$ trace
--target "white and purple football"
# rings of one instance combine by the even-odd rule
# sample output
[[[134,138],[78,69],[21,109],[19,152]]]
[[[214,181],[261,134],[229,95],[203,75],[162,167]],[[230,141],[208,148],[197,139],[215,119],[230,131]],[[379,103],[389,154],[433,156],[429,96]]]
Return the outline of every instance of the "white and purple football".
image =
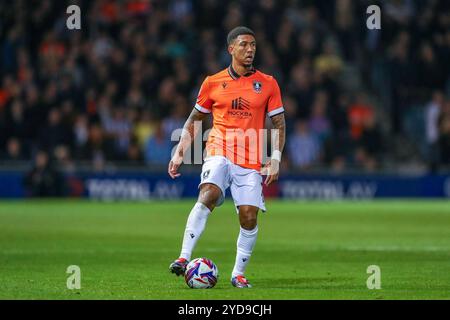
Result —
[[[214,262],[207,258],[195,258],[187,265],[185,273],[185,280],[187,284],[190,288],[198,289],[202,289],[213,288],[216,284],[218,280],[218,269]]]

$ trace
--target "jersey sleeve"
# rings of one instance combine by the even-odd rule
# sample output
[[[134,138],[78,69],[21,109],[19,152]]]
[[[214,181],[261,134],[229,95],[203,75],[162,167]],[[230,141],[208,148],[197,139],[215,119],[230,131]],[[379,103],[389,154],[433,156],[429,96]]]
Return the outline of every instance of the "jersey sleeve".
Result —
[[[211,113],[212,109],[212,101],[210,98],[210,94],[209,77],[206,77],[206,78],[203,82],[199,91],[195,106],[195,108],[199,111],[203,113]]]
[[[268,100],[267,111],[268,116],[271,117],[280,114],[284,112],[284,109],[281,96],[281,92],[278,84],[276,80],[274,79],[273,78],[272,87],[272,92]]]

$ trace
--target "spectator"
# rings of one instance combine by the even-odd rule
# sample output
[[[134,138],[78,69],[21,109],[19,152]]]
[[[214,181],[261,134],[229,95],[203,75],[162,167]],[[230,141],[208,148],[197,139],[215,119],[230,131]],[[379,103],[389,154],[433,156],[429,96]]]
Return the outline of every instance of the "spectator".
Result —
[[[307,62],[294,66],[291,72],[291,77],[292,81],[289,90],[293,94],[296,99],[298,105],[298,109],[297,116],[302,119],[307,119],[310,114],[310,107],[313,102],[315,89],[311,77],[311,69],[308,63]]]
[[[369,172],[373,172],[376,168],[377,164],[376,159],[368,154],[366,150],[363,147],[359,146],[355,149],[353,157],[353,168],[358,169],[362,169]]]
[[[288,141],[288,147],[289,157],[294,167],[300,168],[304,169],[313,166],[320,156],[320,148],[321,148],[319,140],[309,131],[308,124],[302,120],[298,120],[295,126],[295,131]]]
[[[386,7],[385,5],[386,14],[392,21],[399,25],[407,25],[408,21],[413,17],[414,13],[414,8],[413,1],[409,0],[395,0],[391,1],[386,1]]]
[[[133,141],[129,146],[127,151],[127,155],[125,159],[126,162],[127,160],[127,164],[133,166],[141,166],[145,164],[144,158],[139,145],[137,141]]]
[[[309,122],[309,127],[312,133],[323,143],[328,137],[330,133],[330,125],[329,120],[327,116],[327,96],[325,92],[319,91],[316,95],[312,108],[312,113]]]
[[[40,147],[49,152],[53,152],[54,148],[59,145],[70,145],[73,140],[72,135],[69,128],[63,125],[61,121],[61,112],[57,109],[53,108],[50,112],[48,116],[48,124],[42,128],[39,134]]]
[[[57,172],[49,158],[48,154],[44,151],[38,151],[35,158],[35,163],[33,168],[26,176],[24,182],[26,188],[30,196],[35,197],[56,197],[64,195],[64,184],[63,177]]]
[[[95,123],[89,126],[89,137],[86,144],[81,148],[78,157],[79,159],[91,161],[96,164],[97,169],[102,168],[106,161],[112,161],[117,158],[115,150],[113,141],[106,135],[99,124]]]
[[[441,113],[439,117],[439,135],[438,142],[440,157],[440,166],[449,168],[450,164],[450,100],[447,100]]]
[[[163,165],[167,164],[171,157],[171,152],[173,145],[169,139],[165,134],[161,123],[158,123],[156,127],[155,134],[149,138],[146,144],[145,155],[145,160],[148,165]]]
[[[187,118],[189,108],[183,97],[179,96],[174,99],[175,101],[175,105],[170,115],[162,121],[162,126],[165,136],[170,137],[175,130],[182,128]]]
[[[333,77],[337,75],[343,70],[344,64],[340,57],[337,53],[336,44],[331,40],[333,39],[328,39],[323,46],[323,52],[316,58],[315,63],[315,68],[319,74],[324,74]]]
[[[19,139],[19,143],[23,149],[27,147],[23,145],[25,142],[27,137],[26,132],[27,134],[27,125],[24,107],[23,103],[20,100],[16,99],[11,104],[6,113],[5,121],[4,126],[5,127],[4,132],[4,139],[7,139],[9,137],[14,137]]]
[[[373,115],[366,117],[363,124],[363,129],[360,140],[359,145],[365,155],[365,169],[370,168],[372,171],[377,166],[380,159],[381,154],[383,150],[382,135],[376,121],[376,117],[373,113]]]
[[[105,130],[106,134],[115,142],[115,146],[118,153],[124,154],[128,148],[130,139],[131,129],[131,125],[130,121],[126,117],[125,110],[122,108],[117,108],[113,110],[112,117],[107,116],[103,123]]]
[[[444,105],[445,99],[443,93],[439,91],[435,91],[433,94],[432,99],[425,107],[425,120],[426,140],[428,148],[428,159],[431,169],[431,170],[435,170],[438,162],[439,162],[439,148],[438,144],[439,134],[439,117]]]
[[[65,174],[75,173],[75,167],[72,159],[71,158],[70,152],[68,147],[61,145],[55,148],[54,152],[55,164],[58,168],[59,170]]]
[[[418,70],[418,75],[419,85],[422,89],[424,95],[429,95],[433,90],[439,89],[443,89],[443,86],[446,80],[446,75],[436,56],[435,50],[430,43],[423,43],[420,49],[419,57]]]
[[[144,150],[145,146],[145,144],[150,137],[153,136],[156,127],[155,122],[152,117],[152,115],[149,110],[143,110],[142,114],[140,118],[134,127],[133,135],[137,138],[137,142],[142,150]]]
[[[350,99],[348,94],[342,93],[338,97],[335,106],[331,107],[329,111],[332,125],[332,128],[335,135],[348,135],[350,131],[349,130],[349,120],[347,115],[350,104]]]
[[[297,114],[298,109],[298,105],[296,99],[295,100],[293,96],[288,95],[283,98],[283,100],[285,113],[286,129],[286,136],[290,136],[294,130]],[[267,121],[267,125],[268,124],[272,123],[269,121]]]
[[[355,102],[349,107],[348,112],[348,120],[350,124],[350,135],[353,140],[359,140],[362,136],[364,125],[368,120],[369,118],[373,117],[374,110],[372,106],[367,103],[365,95],[361,93],[357,94]]]
[[[82,114],[77,117],[74,126],[75,148],[79,149],[84,147],[88,140],[89,136],[88,120],[86,116]]]
[[[416,69],[410,56],[410,49],[411,35],[406,31],[402,31],[398,35],[391,48],[389,57],[389,72],[390,81],[396,85],[392,87],[392,98],[391,96],[392,110],[391,117],[393,130],[396,134],[403,130],[402,121],[402,114],[407,107],[415,97],[416,90],[414,90],[417,80],[417,76]]]
[[[11,137],[7,142],[6,154],[4,156],[3,154],[3,159],[7,161],[22,161],[26,160],[25,154],[24,153],[22,149],[21,143],[19,139],[15,137]]]

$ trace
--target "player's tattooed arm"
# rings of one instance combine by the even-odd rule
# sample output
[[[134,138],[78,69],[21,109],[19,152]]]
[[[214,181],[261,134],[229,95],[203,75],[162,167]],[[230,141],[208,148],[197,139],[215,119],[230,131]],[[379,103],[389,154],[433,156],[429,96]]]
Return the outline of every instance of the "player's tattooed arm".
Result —
[[[283,150],[285,145],[286,128],[284,112],[272,117],[272,124],[274,128],[272,131],[272,157],[270,161],[263,167],[262,172],[266,177],[264,184],[269,185],[273,182],[278,180],[279,174],[279,168],[280,164],[278,160],[273,157],[274,151],[279,152],[280,155]]]
[[[183,129],[177,149],[177,154],[182,157],[187,149],[189,148],[191,144],[201,127],[202,121],[209,115],[204,113],[203,113],[194,108],[188,118],[184,125]]]
[[[202,121],[209,115],[204,113],[203,113],[194,108],[185,123],[180,137],[180,141],[174,154],[173,157],[169,163],[168,170],[169,175],[173,178],[179,177],[178,169],[182,163],[183,157],[186,151],[190,146],[195,137],[200,130]]]
[[[285,144],[286,129],[284,113],[281,113],[272,117],[272,123],[275,130],[275,138],[272,140],[274,144],[273,150],[278,150],[281,152],[283,151]]]

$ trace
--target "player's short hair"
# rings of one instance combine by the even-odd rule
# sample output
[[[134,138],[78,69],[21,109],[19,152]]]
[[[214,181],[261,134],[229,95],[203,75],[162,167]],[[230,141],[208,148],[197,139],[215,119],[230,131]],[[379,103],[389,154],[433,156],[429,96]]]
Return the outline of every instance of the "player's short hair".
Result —
[[[227,44],[229,45],[240,35],[252,35],[254,38],[255,36],[254,32],[250,29],[244,26],[238,26],[230,31],[228,34],[227,39]]]

